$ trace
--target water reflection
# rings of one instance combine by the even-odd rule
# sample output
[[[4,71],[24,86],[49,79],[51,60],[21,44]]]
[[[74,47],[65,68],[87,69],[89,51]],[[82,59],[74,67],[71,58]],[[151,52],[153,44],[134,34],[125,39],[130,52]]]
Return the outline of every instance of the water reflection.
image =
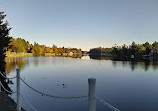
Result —
[[[14,58],[16,57],[12,58],[8,57],[10,58],[7,58],[5,59],[6,63],[6,74],[8,74],[13,71],[15,71],[15,70],[17,67],[21,69],[25,69],[23,68],[25,67],[27,63],[26,60],[25,60],[22,58]]]
[[[66,57],[59,57],[62,59],[53,60],[53,57],[35,57],[13,58],[12,58],[9,57],[5,59],[6,63],[6,73],[8,74],[12,72],[13,70],[13,73],[18,66],[21,70],[25,69],[26,66],[29,66],[29,64],[34,64],[32,65],[36,66],[42,65],[43,66],[47,64],[66,64],[66,60],[68,59],[63,59]],[[157,70],[158,68],[158,62],[150,62],[144,61],[140,62],[130,61],[112,61],[110,58],[106,57],[95,57],[95,58],[91,56],[86,56],[80,57],[82,56],[76,56],[72,57],[75,58],[90,60],[94,59],[97,60],[111,60],[112,62],[113,67],[116,68],[122,66],[120,67],[127,68],[127,67],[131,68],[131,71],[133,71],[137,69],[141,69],[140,68],[144,70],[144,71],[148,71],[151,67],[153,70]]]
[[[112,61],[112,63],[114,67],[115,68],[121,66],[124,68],[130,67],[131,69],[131,71],[133,71],[140,68],[143,69],[145,70],[143,71],[148,71],[151,67],[153,70],[157,70],[158,68],[158,62],[147,62],[143,61],[145,62],[141,62],[127,61]]]
[[[105,56],[101,56],[91,55],[90,56],[91,59],[100,60],[112,60],[112,63],[114,67],[115,68],[121,65],[123,68],[128,67],[132,68],[131,69],[131,71],[135,71],[133,70],[140,68],[145,70],[143,71],[148,71],[151,67],[153,70],[157,70],[158,68],[158,61],[150,61],[152,62],[148,61],[142,61],[144,60],[135,61],[117,61],[110,57]]]
[[[88,88],[87,79],[90,77],[95,77],[97,80],[97,90],[96,92],[98,97],[105,99],[109,103],[113,105],[122,111],[150,111],[150,110],[154,111],[158,111],[157,103],[158,99],[157,95],[158,91],[157,87],[158,85],[158,78],[157,71],[152,71],[158,69],[158,63],[154,62],[115,61],[109,59],[103,60],[103,58],[95,60],[91,58],[91,59],[87,56],[83,56],[85,57],[78,58],[73,59],[69,57],[35,57],[13,58],[6,58],[7,65],[6,69],[8,73],[11,72],[9,76],[15,76],[15,68],[20,66],[22,69],[21,73],[21,77],[30,85],[35,88],[46,93],[51,94],[57,95],[68,96],[84,94],[88,94]],[[30,102],[40,111],[53,111],[51,110],[61,111],[65,110],[68,111],[72,110],[77,111],[88,111],[87,105],[88,103],[87,99],[83,100],[76,101],[76,100],[63,101],[56,99],[52,99],[39,95],[31,90],[23,84],[21,84],[21,93]],[[97,111],[103,111],[106,109],[101,105],[97,104]],[[22,100],[21,106],[29,111],[30,109]],[[16,84],[11,87],[14,90],[16,90]],[[16,100],[16,96],[12,96],[15,100]],[[12,82],[16,83],[16,79]],[[146,101],[149,101],[147,106]]]

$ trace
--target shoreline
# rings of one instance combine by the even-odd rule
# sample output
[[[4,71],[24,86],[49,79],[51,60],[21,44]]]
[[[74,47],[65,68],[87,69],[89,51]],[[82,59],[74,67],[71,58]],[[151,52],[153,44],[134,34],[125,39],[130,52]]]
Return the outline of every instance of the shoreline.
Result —
[[[20,57],[33,56],[33,53],[17,53],[11,52],[13,53],[6,52],[6,57]]]
[[[54,57],[58,56],[63,57],[61,56],[66,57],[71,57],[82,56],[82,54],[80,53],[69,54],[69,53],[60,54],[50,53],[45,53],[45,55],[43,56],[34,56],[33,53],[20,53],[10,52],[12,53],[6,52],[6,57],[47,57],[51,56]]]
[[[4,92],[0,92],[0,111],[16,111],[16,107],[17,105],[15,101],[10,97],[8,96],[9,95]],[[22,108],[21,109],[21,110],[22,111],[27,111]]]

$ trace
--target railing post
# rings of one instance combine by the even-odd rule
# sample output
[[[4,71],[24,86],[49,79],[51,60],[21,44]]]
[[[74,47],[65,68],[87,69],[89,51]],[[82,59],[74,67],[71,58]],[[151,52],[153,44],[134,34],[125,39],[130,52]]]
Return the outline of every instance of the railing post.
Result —
[[[88,111],[96,111],[96,97],[95,99],[96,91],[96,79],[94,78],[89,78],[88,81],[89,85],[89,89],[88,100]]]
[[[16,69],[17,73],[17,111],[21,111],[20,100],[20,69],[18,68]]]

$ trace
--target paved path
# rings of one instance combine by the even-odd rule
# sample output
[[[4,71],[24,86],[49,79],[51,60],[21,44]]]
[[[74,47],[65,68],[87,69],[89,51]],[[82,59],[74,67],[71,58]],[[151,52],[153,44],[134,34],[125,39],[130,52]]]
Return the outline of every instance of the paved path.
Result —
[[[16,104],[13,99],[10,98],[6,93],[2,92],[0,92],[0,111],[16,111]],[[23,109],[22,111],[24,111]]]

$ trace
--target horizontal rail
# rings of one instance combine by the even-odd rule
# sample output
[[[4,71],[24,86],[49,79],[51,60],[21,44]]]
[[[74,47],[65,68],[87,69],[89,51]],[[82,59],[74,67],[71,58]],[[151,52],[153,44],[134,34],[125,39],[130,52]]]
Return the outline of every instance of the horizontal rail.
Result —
[[[75,96],[57,96],[44,93],[39,91],[32,87],[28,84],[21,78],[20,78],[23,83],[31,89],[36,92],[42,95],[54,98],[67,99],[79,99],[89,97],[87,95]]]

